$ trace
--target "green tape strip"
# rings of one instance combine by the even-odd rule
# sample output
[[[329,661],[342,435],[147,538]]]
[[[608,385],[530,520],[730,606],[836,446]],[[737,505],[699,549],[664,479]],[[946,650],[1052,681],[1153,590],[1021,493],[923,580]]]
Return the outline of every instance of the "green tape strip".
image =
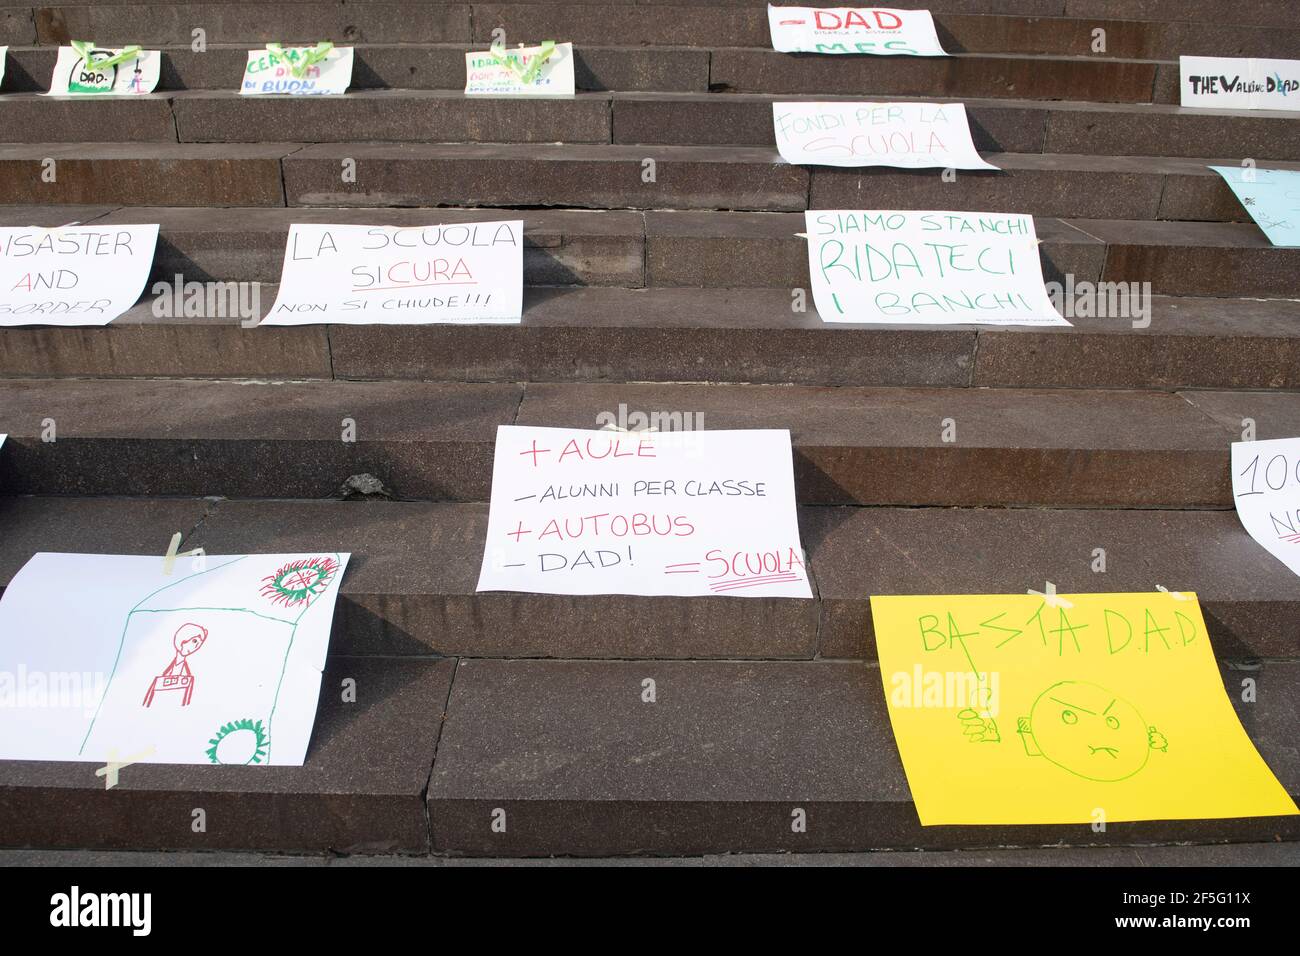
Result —
[[[267,50],[284,58],[288,63],[291,74],[296,78],[303,79],[314,65],[328,58],[329,54],[334,50],[334,44],[330,41],[321,41],[313,47],[305,49],[302,60],[295,64],[280,43],[267,43]]]
[[[99,59],[94,59],[94,52],[95,44],[90,41],[71,40],[70,45],[83,61],[90,67],[105,68],[116,65],[132,58],[139,54],[142,50],[141,45],[131,45],[121,49],[117,54]]]
[[[547,40],[541,43],[538,54],[534,57],[527,70],[521,70],[518,63],[506,53],[504,46],[493,46],[488,50],[496,62],[506,68],[517,77],[521,84],[528,85],[535,83],[545,62],[555,53],[556,42]]]

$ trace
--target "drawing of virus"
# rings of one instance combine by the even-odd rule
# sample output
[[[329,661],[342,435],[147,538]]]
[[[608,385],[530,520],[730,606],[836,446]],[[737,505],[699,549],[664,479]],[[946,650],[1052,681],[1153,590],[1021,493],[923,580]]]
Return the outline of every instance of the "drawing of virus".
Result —
[[[276,573],[265,578],[261,594],[276,604],[291,607],[307,603],[328,588],[340,565],[334,558],[319,557],[292,562],[281,567]]]
[[[264,730],[261,719],[255,722],[249,718],[243,718],[223,725],[209,742],[210,746],[206,754],[211,763],[223,765],[249,765],[262,763],[266,757],[269,739]]]

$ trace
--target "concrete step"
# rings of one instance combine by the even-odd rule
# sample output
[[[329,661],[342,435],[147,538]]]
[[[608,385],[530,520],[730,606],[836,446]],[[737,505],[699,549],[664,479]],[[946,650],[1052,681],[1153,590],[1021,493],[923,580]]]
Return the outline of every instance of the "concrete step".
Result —
[[[519,325],[319,326],[240,328],[237,318],[155,318],[151,299],[106,328],[0,328],[0,378],[124,377],[563,382],[602,381],[722,382],[832,386],[969,386],[1035,388],[1212,389],[1300,389],[1300,304],[1285,300],[1152,297],[1149,326],[1133,328],[1134,318],[1072,316],[1073,328],[876,326],[826,326],[812,311],[792,312],[790,292],[782,289],[608,288],[526,289],[524,321]],[[276,289],[260,289],[262,309],[270,308]]]
[[[871,594],[950,593],[1022,593],[1051,581],[1063,592],[1184,590],[1197,592],[1217,657],[1225,659],[1300,657],[1300,579],[1255,543],[1230,511],[1081,510],[801,507],[798,517],[814,590],[814,600],[548,595],[475,591],[488,520],[486,504],[197,499],[0,497],[5,536],[0,541],[0,590],[37,550],[162,555],[173,532],[184,531],[183,549],[203,546],[209,553],[292,552],[345,547],[355,554],[341,588],[330,653],[346,657],[462,656],[492,658],[670,659],[877,659],[869,605]],[[1105,573],[1092,571],[1098,547],[1106,553]]]
[[[204,90],[100,101],[73,98],[51,99],[26,92],[0,97],[0,141],[86,142],[338,142],[473,142],[602,143],[692,146],[773,146],[772,103],[779,100],[862,99],[858,97],[819,97],[734,93],[582,93],[572,100],[532,99],[473,99],[445,90],[368,90],[331,98],[247,98],[228,90]],[[966,99],[974,145],[984,152],[1094,156],[1247,156],[1276,165],[1300,155],[1300,134],[1291,114],[1274,111],[1193,111],[1162,105],[1052,103],[1030,100]]]
[[[332,143],[309,145],[262,143],[247,144],[91,143],[0,145],[0,205],[65,204],[152,206],[496,206],[793,211],[809,208],[935,208],[935,189],[942,184],[945,209],[1006,210],[1062,218],[1244,220],[1248,215],[1210,164],[1233,164],[1232,160],[1043,154],[986,154],[1000,171],[960,173],[954,182],[940,184],[940,170],[903,170],[881,167],[859,170],[792,166],[781,161],[773,148],[752,147],[500,144]],[[1300,162],[1272,163],[1279,168],[1300,168]]]
[[[429,847],[424,791],[436,750],[442,713],[454,671],[451,661],[332,658],[327,666],[305,767],[226,767],[134,764],[119,771],[118,784],[109,791],[92,762],[0,761],[0,844],[7,846],[156,849],[243,849],[385,853],[425,853]],[[347,678],[356,682],[356,703],[341,702],[340,683]],[[194,809],[205,810],[206,833],[193,832]]]
[[[473,384],[393,382],[264,383],[187,380],[10,380],[0,382],[0,403],[9,437],[0,466],[0,490],[10,494],[106,494],[324,498],[337,494],[349,475],[375,475],[398,498],[484,502],[490,494],[493,441],[499,423],[594,429],[623,406],[645,412],[668,427],[687,421],[704,428],[789,428],[792,433],[798,501],[811,504],[1181,507],[1230,508],[1229,450],[1248,417],[1290,435],[1300,431],[1300,392],[1177,393],[1067,389],[831,388],[743,385]],[[1203,410],[1206,396],[1221,396],[1231,411],[1223,422]],[[341,441],[345,418],[355,423],[357,441]],[[57,424],[57,441],[43,441],[48,418]],[[948,421],[955,422],[956,442],[942,440]]]
[[[1297,839],[1299,817],[1108,824],[1103,835],[1084,825],[920,827],[893,740],[879,671],[856,663],[462,661],[458,664],[428,794],[433,850],[478,855],[679,853],[983,846],[1113,844]],[[1252,672],[1269,704],[1237,704],[1241,719],[1260,751],[1289,792],[1300,793],[1300,765],[1293,744],[1300,662],[1271,662]],[[657,702],[641,702],[642,680],[656,681]],[[807,832],[792,832],[791,817],[797,807],[807,817]],[[1239,675],[1225,670],[1224,683],[1239,691]],[[504,813],[505,833],[492,829]]]

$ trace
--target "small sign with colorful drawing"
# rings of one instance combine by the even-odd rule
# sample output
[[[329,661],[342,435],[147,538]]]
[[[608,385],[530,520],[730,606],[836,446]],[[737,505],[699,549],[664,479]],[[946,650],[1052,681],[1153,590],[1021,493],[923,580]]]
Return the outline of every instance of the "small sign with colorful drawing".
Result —
[[[547,41],[537,46],[507,49],[503,46],[494,46],[487,50],[465,53],[467,81],[464,93],[470,95],[525,96],[575,96],[575,76],[572,44]]]
[[[287,47],[269,43],[266,49],[249,51],[245,72],[239,91],[241,95],[338,95],[346,92],[352,80],[354,48],[338,48],[327,41],[311,47]]]
[[[0,759],[157,763],[266,765],[303,765],[311,736],[337,593],[350,556],[344,553],[208,556],[178,561],[168,574],[162,557],[38,553],[15,575],[0,599]]]
[[[888,713],[921,825],[1105,824],[1109,822],[1293,815],[1300,811],[1248,738],[1226,693],[1196,594],[1150,593],[872,596],[871,610]]]
[[[100,48],[91,43],[73,41],[72,45],[59,48],[48,95],[71,96],[119,95],[141,95],[154,92],[159,81],[161,58],[159,51],[147,51],[138,46],[118,48]]]

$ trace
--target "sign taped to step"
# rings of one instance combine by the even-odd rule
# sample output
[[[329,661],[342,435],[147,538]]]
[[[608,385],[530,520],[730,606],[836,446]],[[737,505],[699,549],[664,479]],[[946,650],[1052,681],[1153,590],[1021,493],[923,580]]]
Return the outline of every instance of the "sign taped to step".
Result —
[[[880,166],[907,168],[997,169],[979,156],[972,140],[964,104],[958,103],[793,102],[773,102],[774,132],[779,153],[788,163],[845,167]]]
[[[159,225],[71,225],[54,228],[32,227],[0,227],[0,326],[48,325],[65,326],[103,326],[115,320],[138,302],[151,272],[159,229]]]
[[[1295,815],[1297,806],[1248,738],[1228,697],[1195,594],[1147,593],[1067,594],[1053,607],[1040,594],[872,596],[871,610],[887,709],[921,825],[1103,824],[1139,820],[1176,820]]]
[[[354,50],[350,47],[341,48],[330,46],[328,50],[318,47],[277,47],[250,51],[239,93],[243,95],[339,95],[346,92],[351,83],[353,70]]]
[[[1180,102],[1182,107],[1300,111],[1300,60],[1180,56]]]
[[[856,54],[885,55],[947,56],[939,41],[929,10],[902,10],[886,8],[818,8],[775,6],[768,4],[769,27],[774,50],[786,53]]]
[[[0,46],[0,85],[2,85],[7,63],[7,46]]]
[[[1275,247],[1300,247],[1300,171],[1250,168],[1235,166],[1210,166],[1222,176],[1243,206]]]
[[[626,432],[500,425],[497,431],[489,521],[478,590],[565,594],[606,594],[808,598],[812,596],[798,529],[790,435],[784,430]]]
[[[344,324],[519,323],[522,319],[523,263],[523,220],[511,220],[422,226],[377,226],[349,224],[294,224],[290,228],[277,298],[262,325]]]
[[[1044,284],[1033,217],[1020,214],[937,211],[876,210],[814,210],[805,212],[810,275],[817,310],[823,321],[882,324],[973,324],[1067,326],[1071,324],[1056,312]]]
[[[548,42],[537,46],[509,48],[495,46],[486,51],[473,51],[466,54],[466,95],[503,96],[575,96],[575,74],[572,44]]]
[[[1300,574],[1300,437],[1233,443],[1231,459],[1234,500],[1241,523],[1254,540],[1296,574]]]
[[[312,733],[337,594],[349,554],[316,553],[204,556],[179,561],[168,576],[159,557],[40,553],[31,558],[6,587],[0,605],[0,759],[190,764],[303,765]]]
[[[70,46],[59,47],[48,95],[69,96],[111,96],[142,95],[154,92],[159,81],[161,61],[161,52],[143,50],[137,47],[113,48],[102,48],[86,45],[83,51]]]

